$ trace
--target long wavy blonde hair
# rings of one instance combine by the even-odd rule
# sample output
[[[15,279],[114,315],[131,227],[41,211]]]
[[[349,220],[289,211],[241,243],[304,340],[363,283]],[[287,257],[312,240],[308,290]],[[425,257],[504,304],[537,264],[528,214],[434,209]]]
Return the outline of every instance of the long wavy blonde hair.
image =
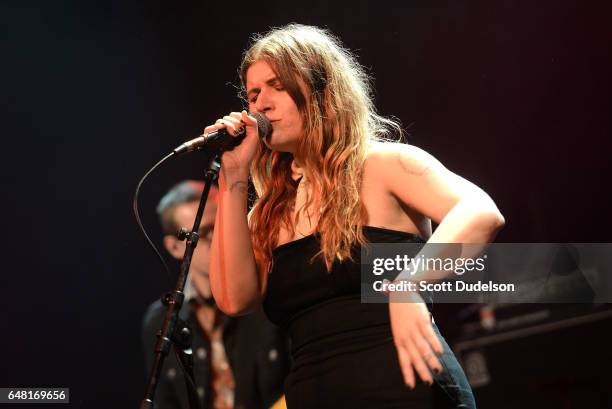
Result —
[[[327,30],[298,24],[291,24],[254,37],[252,45],[244,54],[240,72],[243,96],[245,92],[247,70],[255,61],[264,61],[268,63],[295,103],[303,119],[304,129],[294,157],[304,170],[304,175],[321,198],[315,204],[320,215],[314,231],[319,234],[321,250],[316,256],[322,256],[329,272],[335,260],[351,259],[352,245],[365,243],[362,228],[367,221],[367,215],[360,197],[363,167],[369,143],[386,139],[391,129],[401,135],[401,128],[396,121],[379,116],[374,108],[369,77],[353,55]],[[269,267],[273,249],[277,244],[281,224],[294,236],[295,228],[291,217],[298,187],[292,178],[291,165],[294,158],[292,153],[273,151],[261,143],[251,167],[252,180],[258,197],[250,219],[253,246],[258,266],[262,273]],[[309,196],[303,208],[308,209],[313,204],[314,196]],[[299,83],[306,85],[307,92],[303,93]]]

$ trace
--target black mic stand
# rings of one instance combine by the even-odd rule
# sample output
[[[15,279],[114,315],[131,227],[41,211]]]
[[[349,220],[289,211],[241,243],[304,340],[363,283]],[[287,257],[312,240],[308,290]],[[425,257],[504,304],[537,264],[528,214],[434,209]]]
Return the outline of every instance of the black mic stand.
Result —
[[[167,309],[164,321],[161,329],[157,335],[158,339],[155,348],[155,357],[151,370],[144,400],[140,403],[140,409],[154,409],[153,401],[158,381],[160,376],[164,361],[173,345],[178,354],[180,362],[186,372],[185,377],[188,394],[190,409],[201,409],[196,391],[193,370],[193,357],[191,347],[191,331],[185,322],[177,316],[183,304],[184,298],[184,289],[193,254],[199,240],[198,231],[212,182],[218,175],[220,167],[218,155],[211,154],[205,175],[205,184],[191,232],[182,227],[178,235],[179,240],[187,240],[185,252],[181,264],[176,286],[173,292],[166,293],[162,298],[162,302],[166,305]]]

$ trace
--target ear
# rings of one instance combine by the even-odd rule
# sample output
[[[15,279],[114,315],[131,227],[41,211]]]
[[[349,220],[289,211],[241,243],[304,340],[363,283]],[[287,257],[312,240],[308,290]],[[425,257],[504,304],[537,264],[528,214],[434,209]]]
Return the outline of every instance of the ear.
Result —
[[[164,236],[163,241],[164,246],[170,255],[177,260],[181,260],[184,254],[184,242],[179,240],[173,235],[168,234]]]

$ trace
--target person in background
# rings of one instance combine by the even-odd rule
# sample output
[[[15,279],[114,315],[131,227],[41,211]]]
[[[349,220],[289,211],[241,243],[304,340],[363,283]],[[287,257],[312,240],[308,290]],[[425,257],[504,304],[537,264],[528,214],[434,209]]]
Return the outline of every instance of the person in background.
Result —
[[[218,309],[212,297],[209,280],[209,267],[210,249],[216,212],[218,191],[212,186],[199,229],[200,240],[193,255],[185,290],[185,301],[179,315],[191,327],[196,389],[203,408],[227,409],[276,408],[284,407],[283,382],[289,366],[287,340],[266,318],[260,309],[246,316],[229,317]],[[192,228],[204,183],[192,180],[182,182],[173,187],[161,200],[157,208],[164,234],[163,243],[165,248],[172,257],[180,261],[184,254],[186,242],[177,239],[176,234],[181,227]],[[155,409],[189,408],[184,376],[173,352],[167,358],[156,390]],[[166,309],[159,300],[149,306],[144,318],[142,331],[146,365],[149,372],[152,365],[157,332],[161,327]]]

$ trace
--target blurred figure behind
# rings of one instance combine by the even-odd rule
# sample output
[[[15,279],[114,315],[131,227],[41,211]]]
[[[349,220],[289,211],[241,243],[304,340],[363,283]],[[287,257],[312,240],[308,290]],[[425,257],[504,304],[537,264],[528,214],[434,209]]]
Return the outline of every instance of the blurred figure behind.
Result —
[[[218,309],[211,294],[209,276],[210,245],[214,228],[218,190],[212,186],[199,229],[200,240],[194,252],[185,289],[185,301],[179,315],[191,328],[193,335],[192,343],[196,389],[203,409],[237,409],[268,408],[275,404],[283,406],[283,382],[289,366],[286,338],[271,324],[260,309],[249,315],[238,317],[229,317]],[[185,181],[176,185],[160,200],[157,210],[164,233],[163,244],[168,253],[179,262],[183,257],[186,243],[177,238],[176,234],[181,227],[192,228],[204,185],[201,181]],[[155,409],[176,409],[189,407],[184,376],[172,351],[165,362],[155,395]],[[149,306],[144,318],[142,331],[147,371],[151,369],[157,332],[161,327],[166,309],[159,300]]]

